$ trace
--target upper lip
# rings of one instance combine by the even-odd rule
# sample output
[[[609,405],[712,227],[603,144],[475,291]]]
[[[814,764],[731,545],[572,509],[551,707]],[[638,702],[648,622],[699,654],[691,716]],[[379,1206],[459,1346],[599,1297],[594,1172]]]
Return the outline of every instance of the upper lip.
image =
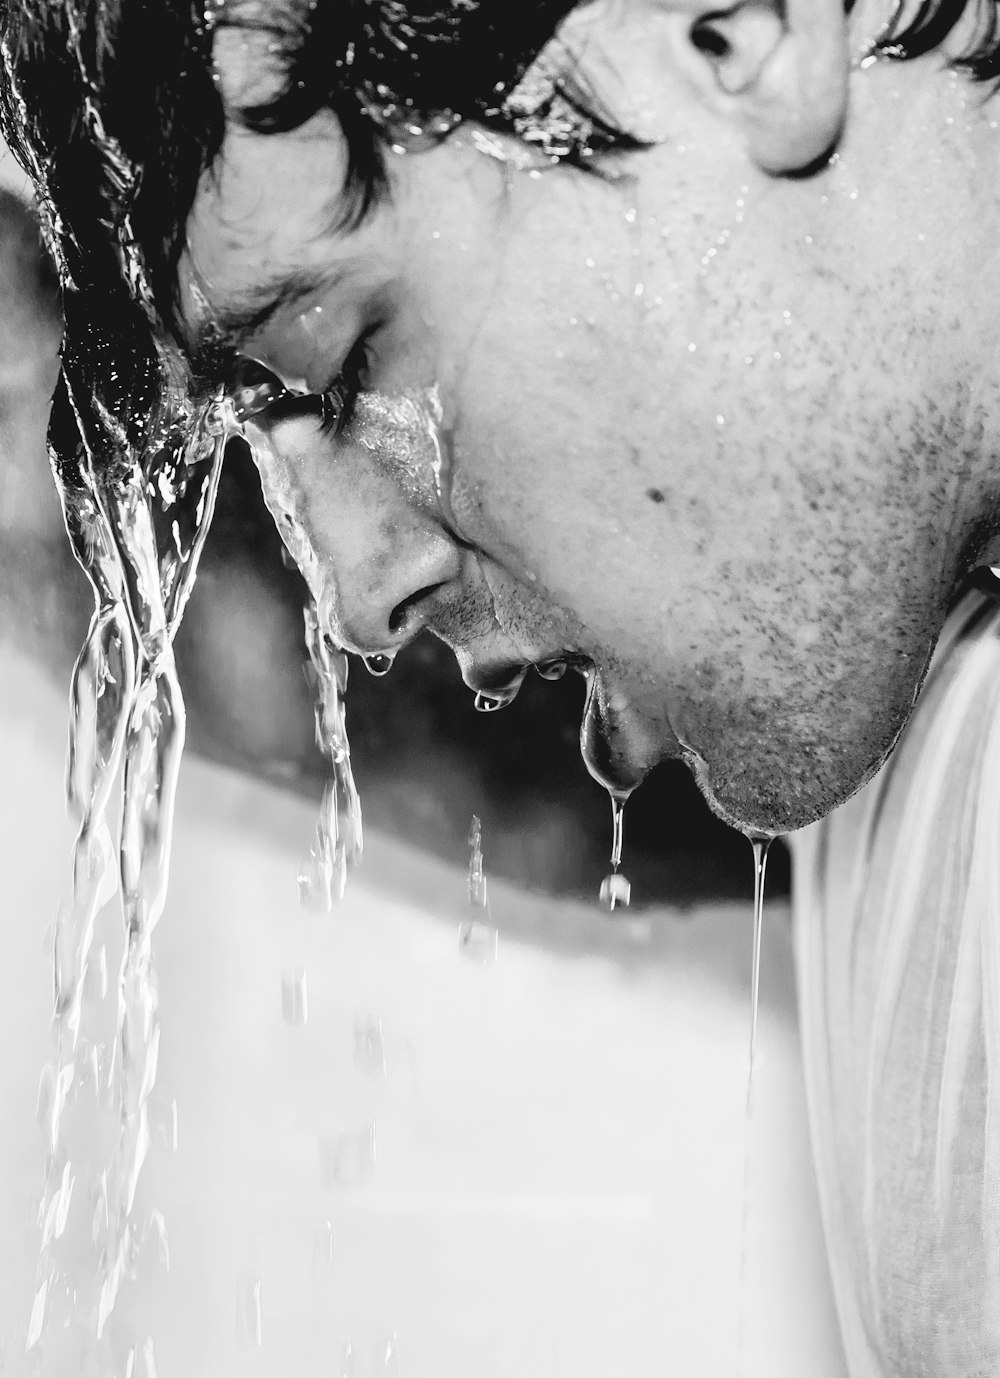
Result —
[[[510,689],[520,682],[530,668],[559,662],[586,673],[592,666],[592,661],[576,652],[545,650],[528,657],[475,659],[460,650],[457,655],[465,684],[475,692],[484,694],[497,693]]]
[[[523,678],[530,666],[530,662],[519,660],[468,661],[461,655],[460,662],[464,682],[474,692],[483,694],[498,693],[511,688]]]
[[[662,741],[663,729],[657,717],[642,710],[621,687],[617,676],[598,670],[590,659],[576,652],[532,649],[530,659],[523,657],[476,657],[468,651],[458,652],[465,684],[478,694],[502,697],[515,690],[531,667],[559,661],[583,673],[589,685],[580,731],[581,752],[588,770],[605,788],[623,797],[631,793],[664,754],[672,754],[670,746]]]

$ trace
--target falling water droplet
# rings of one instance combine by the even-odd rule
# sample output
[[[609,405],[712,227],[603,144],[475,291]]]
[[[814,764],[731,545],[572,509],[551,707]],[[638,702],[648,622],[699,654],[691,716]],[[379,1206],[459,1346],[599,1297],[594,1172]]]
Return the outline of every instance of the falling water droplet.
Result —
[[[494,965],[497,957],[498,943],[498,931],[493,923],[483,864],[481,819],[473,814],[469,834],[470,860],[467,881],[469,905],[477,912],[475,917],[466,920],[460,925],[458,946],[461,954],[486,966]]]
[[[486,908],[488,904],[488,896],[483,867],[482,838],[482,825],[478,816],[473,815],[469,834],[470,860],[467,881],[468,896],[470,904],[478,908]]]
[[[459,934],[459,952],[470,960],[484,966],[494,966],[497,960],[498,950],[498,930],[491,925],[475,920],[466,920],[461,924]]]
[[[600,891],[600,902],[610,913],[619,907],[626,908],[630,905],[631,891],[630,883],[620,871],[624,833],[624,810],[629,796],[609,790],[613,816],[613,835],[611,855],[612,872],[602,880]]]
[[[391,669],[394,661],[394,655],[386,653],[379,653],[362,656],[367,670],[374,677],[378,678],[387,675]]]

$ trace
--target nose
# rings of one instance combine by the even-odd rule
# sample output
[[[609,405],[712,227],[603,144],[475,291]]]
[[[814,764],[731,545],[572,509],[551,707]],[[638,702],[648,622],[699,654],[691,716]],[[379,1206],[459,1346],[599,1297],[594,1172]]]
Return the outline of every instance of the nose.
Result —
[[[279,424],[247,426],[260,471],[264,497],[280,525],[289,514],[309,545],[318,573],[312,592],[321,598],[323,628],[348,649],[363,654],[395,652],[460,596],[468,551],[446,531],[432,505],[400,483],[392,471],[354,443],[318,436],[314,419],[289,419]]]
[[[363,654],[398,651],[435,617],[455,595],[462,578],[463,553],[434,520],[416,512],[416,520],[382,520],[380,531],[373,532],[368,521],[368,542],[361,522],[354,524],[351,541],[338,541],[336,552],[327,556],[328,590],[325,612],[328,631],[345,647]]]

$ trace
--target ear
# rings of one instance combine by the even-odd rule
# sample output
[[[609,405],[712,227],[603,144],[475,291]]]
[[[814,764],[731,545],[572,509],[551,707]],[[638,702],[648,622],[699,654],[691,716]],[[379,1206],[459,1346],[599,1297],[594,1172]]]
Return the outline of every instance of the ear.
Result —
[[[690,27],[689,38],[700,55],[706,97],[741,129],[752,157],[761,169],[776,175],[806,172],[835,147],[846,116],[849,60],[844,0],[738,0],[733,4],[699,13]]]

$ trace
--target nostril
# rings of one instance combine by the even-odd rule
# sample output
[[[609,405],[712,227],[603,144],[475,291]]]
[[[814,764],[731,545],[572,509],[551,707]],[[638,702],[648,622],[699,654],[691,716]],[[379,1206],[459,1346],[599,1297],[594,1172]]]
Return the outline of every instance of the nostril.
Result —
[[[421,605],[427,603],[436,591],[443,586],[440,582],[425,587],[406,597],[393,608],[388,619],[388,628],[394,638],[408,632],[415,632],[422,621]]]
[[[696,48],[710,58],[722,59],[726,57],[730,50],[730,44],[727,38],[707,19],[703,19],[696,22],[690,30],[690,38]]]

